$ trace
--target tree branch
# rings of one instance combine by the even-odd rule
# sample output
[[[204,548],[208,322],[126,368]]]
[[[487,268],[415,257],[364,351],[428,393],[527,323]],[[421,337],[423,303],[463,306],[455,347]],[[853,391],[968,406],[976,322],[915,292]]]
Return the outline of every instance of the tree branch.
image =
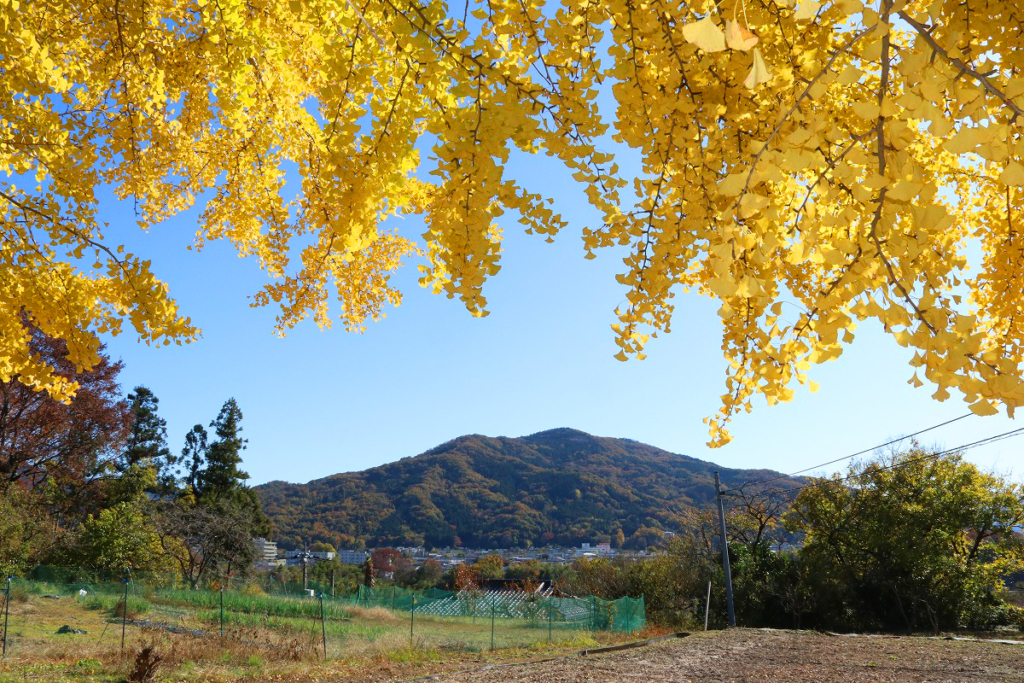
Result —
[[[1019,116],[1024,116],[1024,110],[991,82],[987,76],[976,71],[961,59],[953,57],[935,41],[927,27],[914,19],[905,11],[899,11],[898,15],[912,27],[920,35],[936,54],[940,55],[948,62],[959,70],[961,74],[968,75],[983,86],[986,91],[1001,101],[1014,112],[1013,121]]]

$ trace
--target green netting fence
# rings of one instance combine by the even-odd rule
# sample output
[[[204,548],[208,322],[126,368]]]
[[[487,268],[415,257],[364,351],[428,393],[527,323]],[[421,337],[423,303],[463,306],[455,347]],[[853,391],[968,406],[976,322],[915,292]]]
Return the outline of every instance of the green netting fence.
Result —
[[[342,598],[359,605],[383,607],[394,610],[413,611],[417,614],[450,617],[492,618],[522,620],[539,625],[549,624],[559,628],[624,631],[631,632],[643,629],[646,625],[644,598],[625,597],[615,600],[606,600],[595,597],[554,597],[535,592],[508,590],[493,591],[481,590],[455,592],[436,589],[413,591],[394,586],[375,588],[360,586],[356,594]]]
[[[40,566],[18,580],[68,595],[117,597],[124,591],[126,577],[130,594],[135,600],[152,601],[158,604],[181,604],[203,609],[219,609],[222,587],[225,591],[228,609],[246,613],[316,615],[319,609],[317,596],[324,595],[325,609],[341,619],[347,618],[345,607],[381,608],[409,614],[413,619],[422,617],[451,622],[498,620],[528,628],[635,632],[646,627],[644,597],[606,600],[594,596],[576,597],[552,596],[537,592],[510,590],[472,590],[456,592],[439,589],[411,590],[392,585],[375,587],[359,586],[355,593],[331,595],[331,584],[308,580],[305,589],[300,582],[281,582],[266,574],[237,578],[212,578],[195,590],[176,572],[139,572],[126,574],[82,568]]]

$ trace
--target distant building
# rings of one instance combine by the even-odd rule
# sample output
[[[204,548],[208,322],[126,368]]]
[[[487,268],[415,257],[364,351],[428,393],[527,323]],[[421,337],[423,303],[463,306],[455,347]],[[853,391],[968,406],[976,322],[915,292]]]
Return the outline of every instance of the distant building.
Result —
[[[256,549],[256,555],[255,564],[259,567],[266,567],[277,566],[279,563],[277,557],[278,550],[275,542],[267,540],[261,537],[253,538],[253,542]]]
[[[362,550],[347,550],[343,549],[338,551],[337,556],[338,561],[343,564],[355,564],[360,565],[364,563],[366,559],[366,552]]]
[[[610,543],[600,543],[596,544],[586,543],[582,543],[580,547],[572,550],[573,556],[578,557],[590,558],[597,557],[611,557],[617,555],[616,551],[611,548]],[[553,556],[552,561],[558,562],[557,556]]]

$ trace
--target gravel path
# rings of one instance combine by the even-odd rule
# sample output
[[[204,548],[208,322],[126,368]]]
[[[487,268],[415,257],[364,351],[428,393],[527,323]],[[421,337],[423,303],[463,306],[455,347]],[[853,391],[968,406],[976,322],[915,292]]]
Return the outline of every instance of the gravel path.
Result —
[[[836,683],[953,683],[1024,682],[1024,645],[956,641],[909,637],[849,637],[800,632],[737,629],[732,631],[695,635],[679,640],[662,641],[648,647],[563,660],[450,675],[437,679],[449,683],[619,683],[692,683],[754,681]]]

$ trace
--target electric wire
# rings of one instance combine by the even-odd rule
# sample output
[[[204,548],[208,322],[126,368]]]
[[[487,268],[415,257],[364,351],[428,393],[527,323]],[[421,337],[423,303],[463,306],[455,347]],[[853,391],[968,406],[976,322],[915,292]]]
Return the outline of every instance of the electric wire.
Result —
[[[960,416],[918,431],[860,451],[849,455],[787,474],[782,474],[772,478],[746,483],[745,486],[757,486],[792,477],[849,459],[895,444],[953,423],[973,415],[973,413],[968,413]]]
[[[933,459],[983,446],[1024,434],[1024,427],[1019,428],[946,450],[928,454],[872,469],[876,472],[895,470],[922,461]],[[780,495],[830,483],[841,483],[863,475],[859,473],[836,478],[825,478],[800,486],[773,491],[773,493]]]

